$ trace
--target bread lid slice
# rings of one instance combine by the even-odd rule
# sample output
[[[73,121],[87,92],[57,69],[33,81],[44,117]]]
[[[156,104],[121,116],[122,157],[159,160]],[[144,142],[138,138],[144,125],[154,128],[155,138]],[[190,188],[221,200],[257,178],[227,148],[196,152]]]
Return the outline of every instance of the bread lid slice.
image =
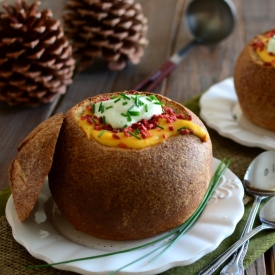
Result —
[[[20,144],[18,147],[18,151],[17,155],[9,167],[9,180],[14,201],[15,208],[17,212],[18,218],[22,221],[28,217],[36,202],[40,191],[51,168],[56,144],[64,118],[63,114],[60,113],[51,117],[38,125]]]

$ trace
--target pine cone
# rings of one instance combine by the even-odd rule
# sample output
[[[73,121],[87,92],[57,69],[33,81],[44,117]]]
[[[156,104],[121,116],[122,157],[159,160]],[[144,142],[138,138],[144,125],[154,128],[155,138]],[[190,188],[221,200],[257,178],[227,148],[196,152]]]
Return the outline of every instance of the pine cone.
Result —
[[[66,86],[72,83],[72,78],[75,62],[72,56],[72,49],[67,38],[65,36],[59,20],[53,19],[51,10],[47,9],[41,12],[37,11],[40,2],[36,2],[29,6],[25,0],[17,0],[14,5],[2,5],[6,12],[0,12],[0,100],[5,101],[10,105],[36,106],[42,103],[48,103],[53,101],[58,94],[64,94],[66,91]]]
[[[125,67],[128,60],[134,64],[138,64],[144,52],[144,48],[148,43],[146,38],[147,28],[147,21],[142,12],[142,8],[140,4],[134,2],[134,0],[66,0],[65,13],[63,17],[64,21],[64,29],[65,33],[70,40],[73,47],[74,56],[79,62],[79,70],[83,69],[92,63],[97,57],[101,57],[108,62],[108,66],[110,70],[121,70]]]

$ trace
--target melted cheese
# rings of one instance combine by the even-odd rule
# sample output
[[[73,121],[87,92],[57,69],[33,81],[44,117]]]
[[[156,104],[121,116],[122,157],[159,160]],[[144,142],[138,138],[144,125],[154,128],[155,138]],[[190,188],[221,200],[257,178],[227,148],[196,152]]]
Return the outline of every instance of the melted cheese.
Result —
[[[95,130],[92,124],[89,124],[87,121],[79,119],[79,124],[85,132],[89,140],[90,139],[95,139],[100,143],[106,146],[113,147],[120,147],[136,149],[140,149],[148,147],[156,144],[162,142],[170,137],[175,135],[180,134],[178,129],[185,127],[190,130],[203,141],[208,141],[209,137],[206,131],[199,126],[188,120],[183,120],[179,119],[172,123],[167,124],[165,119],[160,119],[158,124],[165,129],[157,128],[148,131],[153,135],[144,139],[139,139],[133,136],[126,137],[123,132],[117,133],[118,139],[113,138],[113,132],[109,131],[105,131],[103,135],[99,136],[102,134],[102,131]],[[174,125],[174,131],[169,130],[169,126]]]

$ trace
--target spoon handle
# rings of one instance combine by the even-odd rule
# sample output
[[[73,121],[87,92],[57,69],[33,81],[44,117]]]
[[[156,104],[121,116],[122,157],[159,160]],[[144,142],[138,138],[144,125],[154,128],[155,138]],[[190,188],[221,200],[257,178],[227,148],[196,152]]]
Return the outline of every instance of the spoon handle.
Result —
[[[231,261],[223,268],[220,274],[223,275],[242,275],[244,274],[244,270],[243,261],[247,252],[248,248],[249,241],[246,241],[240,248],[237,252],[235,252],[233,256]],[[255,196],[255,199],[253,204],[248,218],[246,224],[242,233],[242,237],[243,236],[252,229],[255,219],[258,210],[261,202],[265,197],[261,196]]]
[[[170,58],[163,63],[160,68],[150,75],[144,80],[133,89],[139,91],[141,90],[150,92],[154,90],[162,81],[162,80],[172,72],[182,60],[199,42],[196,40],[192,41],[177,52],[173,54]],[[151,85],[148,87],[146,86]]]
[[[261,225],[257,227],[251,231],[241,238],[225,252],[223,254],[217,261],[214,261],[214,264],[207,266],[208,267],[204,269],[199,272],[198,275],[210,275],[214,273],[219,267],[222,264],[236,251],[239,247],[252,237],[261,231],[267,229],[273,229],[275,228],[267,224],[261,224]]]

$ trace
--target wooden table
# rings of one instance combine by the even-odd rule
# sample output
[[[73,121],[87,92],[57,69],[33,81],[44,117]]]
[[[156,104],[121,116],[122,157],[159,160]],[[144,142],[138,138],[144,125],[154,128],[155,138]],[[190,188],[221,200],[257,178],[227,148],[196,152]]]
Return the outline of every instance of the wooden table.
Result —
[[[190,41],[192,37],[185,28],[183,18],[184,11],[187,1],[183,0],[139,0],[148,19],[149,28],[148,37],[150,42],[139,65],[128,65],[123,71],[119,72],[108,71],[105,63],[100,61],[81,73],[75,75],[73,84],[69,87],[65,96],[51,104],[41,106],[36,109],[11,107],[0,101],[0,175],[0,190],[8,185],[8,166],[16,154],[17,146],[24,137],[42,121],[56,113],[65,112],[71,107],[83,99],[96,94],[131,89],[156,69],[170,56],[177,50]],[[246,43],[258,33],[274,28],[275,0],[234,0],[237,12],[237,23],[232,35],[217,45],[207,47],[201,46],[192,51],[178,67],[155,91],[181,103],[199,94],[215,83],[232,76],[235,62],[240,52]],[[267,274],[274,274],[274,258],[270,250],[246,270],[246,275]],[[41,9],[51,8],[55,18],[61,18],[63,4],[62,0],[42,0]],[[14,3],[11,0],[2,2]]]

